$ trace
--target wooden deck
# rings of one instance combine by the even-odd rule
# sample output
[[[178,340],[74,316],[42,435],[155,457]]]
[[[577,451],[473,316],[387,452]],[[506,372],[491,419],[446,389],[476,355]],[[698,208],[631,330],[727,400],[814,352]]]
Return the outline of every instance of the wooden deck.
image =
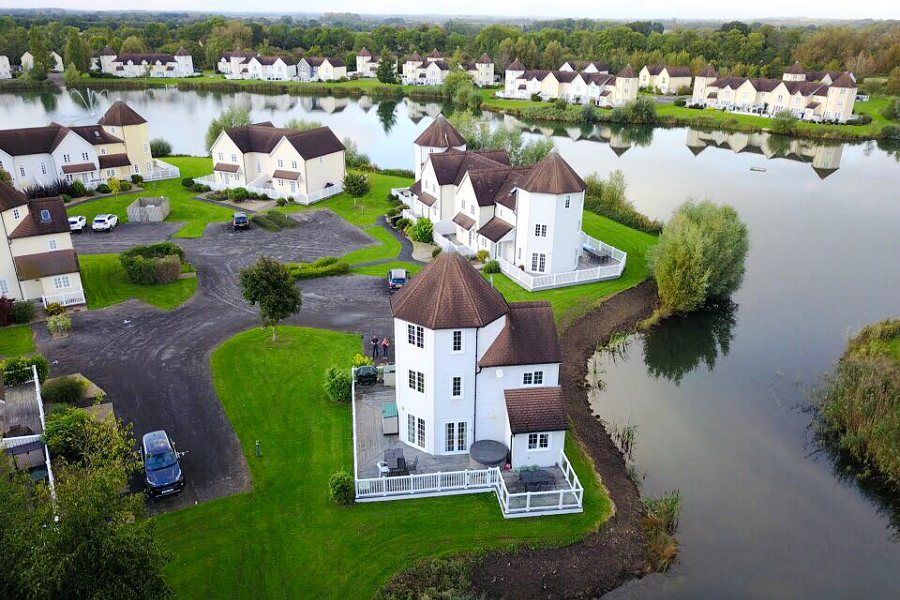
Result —
[[[380,476],[377,463],[384,460],[384,451],[391,448],[401,448],[409,466],[418,458],[418,464],[415,473],[430,473],[456,471],[479,467],[470,467],[468,454],[445,456],[434,456],[412,447],[401,441],[398,434],[384,435],[382,429],[382,406],[386,403],[395,401],[395,387],[378,384],[374,386],[356,386],[356,405],[355,409],[357,478],[372,478]],[[399,423],[401,430],[407,424]]]
[[[34,383],[28,383],[6,388],[4,403],[0,405],[0,436],[7,437],[43,433]],[[15,427],[16,431],[10,432]],[[29,431],[24,431],[26,427]]]

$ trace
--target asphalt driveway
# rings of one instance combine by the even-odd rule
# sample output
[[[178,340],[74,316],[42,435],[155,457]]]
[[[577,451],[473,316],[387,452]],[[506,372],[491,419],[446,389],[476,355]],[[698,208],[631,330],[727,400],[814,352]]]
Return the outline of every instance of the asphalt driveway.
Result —
[[[213,388],[209,362],[213,349],[236,333],[258,325],[257,311],[242,299],[237,279],[239,270],[265,254],[283,261],[309,261],[331,255],[337,256],[374,242],[370,237],[328,210],[294,215],[301,227],[271,233],[258,228],[237,232],[222,224],[211,224],[202,239],[177,240],[198,272],[198,291],[187,303],[168,313],[134,300],[101,310],[78,312],[73,319],[73,335],[64,340],[52,340],[43,327],[36,327],[39,350],[51,358],[54,374],[81,372],[106,391],[120,417],[133,424],[136,438],[151,430],[164,428],[186,455],[182,461],[188,484],[181,495],[153,503],[154,511],[185,506],[249,489],[251,482],[244,453]],[[288,323],[390,337],[393,331],[386,288],[379,278],[356,276],[343,276],[302,281],[303,309]],[[137,244],[166,240],[177,228],[166,224],[124,224],[111,234],[86,233],[72,238],[80,254],[118,252]],[[247,440],[247,455],[252,458],[252,440]]]

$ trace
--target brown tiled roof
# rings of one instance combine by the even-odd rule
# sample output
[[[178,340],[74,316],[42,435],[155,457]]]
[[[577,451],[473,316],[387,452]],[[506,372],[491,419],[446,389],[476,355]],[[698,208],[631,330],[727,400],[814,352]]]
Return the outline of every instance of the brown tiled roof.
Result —
[[[520,187],[527,191],[536,193],[559,194],[583,192],[586,188],[586,184],[568,163],[556,152],[552,152],[532,167],[528,176]]]
[[[718,77],[719,75],[715,68],[708,64],[698,75],[698,77]]]
[[[472,169],[468,171],[468,176],[474,192],[478,205],[482,207],[490,206],[494,204],[494,200],[505,182],[507,178],[507,169],[488,168],[486,169]]]
[[[280,56],[256,56],[255,59],[262,65],[270,66],[273,65],[280,60],[285,64],[289,64],[288,60]]]
[[[646,69],[647,69],[650,75],[655,76],[660,74],[664,66],[665,65],[646,65]]]
[[[408,57],[407,61],[416,62],[422,62],[422,56],[418,54],[419,53],[414,51],[413,54]]]
[[[216,163],[214,166],[214,171],[218,171],[231,173],[235,173],[239,171],[240,167],[239,165],[224,163]]]
[[[291,144],[305,160],[344,150],[344,146],[327,126],[305,131],[273,127],[269,124],[257,124],[230,129],[225,132],[243,153],[251,152],[270,153],[285,136]]]
[[[418,196],[421,192],[421,180],[416,180],[412,186],[410,186],[410,192]]]
[[[132,165],[126,153],[116,153],[118,154],[102,155],[99,156],[99,164],[102,169]]]
[[[124,143],[123,140],[110,134],[100,125],[89,125],[85,126],[72,126],[70,129],[92,145],[99,145],[115,143]]]
[[[472,218],[462,212],[458,212],[453,218],[452,221],[464,229],[469,230],[475,225],[476,221]]]
[[[592,65],[600,72],[607,71],[607,73],[610,69],[609,65],[601,61],[590,61],[583,66],[582,71],[588,67]]]
[[[617,77],[622,78],[636,78],[637,74],[631,66],[632,65],[628,65],[617,73]]]
[[[442,60],[435,60],[431,62],[431,63],[441,70],[444,71],[451,69],[448,63]]]
[[[467,171],[477,169],[495,169],[508,166],[510,161],[508,154],[505,150],[463,151],[452,149],[445,152],[430,154],[429,158],[436,175],[439,185],[454,184],[458,185]]]
[[[509,309],[502,295],[487,282],[469,263],[465,258],[454,252],[443,252],[391,298],[392,317],[433,329],[474,328],[483,327],[508,313]]]
[[[783,83],[790,94],[793,95],[799,93],[805,96],[817,95],[826,97],[829,86],[818,82],[800,81],[783,81]]]
[[[493,63],[493,59],[486,53],[483,53],[480,58],[476,61],[476,64],[489,64]]]
[[[371,57],[372,55],[370,51],[365,47],[362,47],[358,53],[357,52],[357,56],[367,57]]]
[[[116,61],[124,63],[130,62],[133,64],[137,64],[146,63],[150,64],[158,62],[163,63],[174,62],[175,60],[173,54],[159,53],[134,53],[130,54],[122,54],[117,56]]]
[[[434,205],[438,201],[435,197],[428,193],[420,190],[416,193],[420,202],[430,207]]]
[[[438,58],[436,59],[442,58],[442,54],[435,48],[428,55],[429,58]]]
[[[465,145],[466,141],[463,137],[443,115],[439,114],[435,119],[416,139],[414,143],[419,146],[446,148],[457,146]]]
[[[18,278],[21,281],[63,274],[78,272],[79,268],[77,254],[74,249],[68,249],[14,257]]]
[[[116,52],[109,46],[106,46],[100,51],[99,56],[116,56]]]
[[[545,431],[559,431],[568,429],[568,421],[561,386],[551,387],[512,388],[504,390],[508,418],[510,425],[511,433],[518,434]]]
[[[690,68],[685,66],[665,66],[666,70],[670,77],[691,77],[692,75]]]
[[[601,73],[582,73],[580,74],[583,80],[588,84],[592,83],[600,87],[607,85],[615,85],[616,80],[616,76],[606,73]]]
[[[545,301],[513,303],[509,305],[509,314],[504,328],[485,353],[479,362],[480,367],[560,363],[563,361],[551,305]]]
[[[105,126],[126,126],[146,123],[147,121],[132,109],[124,102],[121,100],[114,102],[98,123]]]
[[[516,59],[506,67],[507,70],[518,71],[525,71],[526,69],[524,65],[517,59]]]
[[[513,229],[513,226],[499,217],[493,217],[478,230],[479,234],[495,243],[498,242]]]
[[[299,179],[301,174],[297,172],[286,170],[276,170],[273,174],[273,178],[280,179],[291,180],[295,181]]]
[[[189,56],[191,55],[189,51],[182,47],[175,54],[175,56]]]
[[[785,72],[791,74],[801,74],[805,75],[806,73],[805,69],[802,66],[798,60]]]
[[[843,73],[831,85],[836,88],[857,88],[857,83],[853,79],[848,73]]]
[[[28,199],[26,195],[15,188],[8,182],[4,181],[0,181],[0,212],[28,204]]]
[[[91,162],[86,163],[68,164],[62,166],[63,173],[67,174],[71,174],[87,172],[97,170],[97,165]]]
[[[581,74],[573,71],[552,71],[552,73],[557,80],[562,83],[570,83]]]
[[[17,239],[35,236],[69,232],[68,217],[61,197],[28,200],[28,213],[14,230],[9,235],[9,239]],[[49,219],[42,219],[41,213],[45,210],[49,212]]]
[[[12,156],[17,156],[35,154],[50,153],[55,150],[70,131],[69,129],[58,124],[52,122],[49,126],[0,130],[0,149]]]

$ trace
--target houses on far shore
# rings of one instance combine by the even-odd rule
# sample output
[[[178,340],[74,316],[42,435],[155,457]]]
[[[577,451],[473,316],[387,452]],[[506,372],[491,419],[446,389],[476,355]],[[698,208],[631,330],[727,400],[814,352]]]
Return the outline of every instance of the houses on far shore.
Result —
[[[690,67],[684,66],[656,65],[645,65],[639,73],[639,85],[640,89],[658,90],[661,95],[676,95],[680,90],[690,88],[692,81],[692,74]]]
[[[51,51],[50,72],[56,72],[60,73],[64,71],[64,66],[62,57],[56,51]],[[34,57],[30,51],[26,51],[20,58],[20,64],[23,72],[29,72],[34,66]]]
[[[124,78],[147,77],[173,78],[178,77],[189,77],[194,75],[193,59],[191,54],[183,48],[179,49],[175,54],[159,53],[130,53],[120,54],[107,45],[99,54],[99,71],[105,74]]]
[[[10,63],[8,57],[5,55],[0,55],[0,80],[5,79],[10,79],[12,76],[12,71]]]
[[[527,99],[536,95],[545,100],[565,99],[570,102],[585,104],[591,103],[603,107],[612,107],[621,106],[635,99],[638,92],[638,76],[631,67],[627,66],[614,75],[610,74],[608,66],[600,62],[592,62],[581,65],[575,65],[566,61],[558,70],[527,69],[518,59],[506,67],[504,89],[496,95],[506,98]]]

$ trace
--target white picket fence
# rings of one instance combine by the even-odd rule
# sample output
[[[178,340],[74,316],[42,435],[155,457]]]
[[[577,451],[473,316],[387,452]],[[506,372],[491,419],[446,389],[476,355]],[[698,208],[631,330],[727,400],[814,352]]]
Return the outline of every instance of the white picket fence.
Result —
[[[465,493],[477,493],[493,490],[502,478],[498,468],[488,468],[490,469],[414,474],[403,476],[356,479],[356,497],[358,501],[368,501],[388,499],[398,496],[413,497],[411,496],[424,497]]]
[[[557,273],[533,275],[521,269],[501,257],[497,259],[502,273],[530,292],[563,287],[585,283],[615,279],[620,277],[625,269],[628,254],[582,232],[582,246],[585,251],[589,251],[595,254],[610,256],[616,262],[612,264]]]
[[[273,199],[286,198],[297,204],[306,205],[310,205],[333,196],[340,194],[344,191],[343,185],[339,183],[308,194],[293,193],[277,190],[271,187],[247,185],[248,186],[230,185],[226,185],[216,180],[214,175],[207,175],[201,177],[195,178],[195,182],[208,186],[215,191],[219,191],[239,187],[243,187],[252,193],[264,195],[269,198]]]
[[[77,291],[66,292],[58,294],[49,295],[45,295],[41,297],[44,308],[45,308],[50,304],[57,303],[63,306],[72,306],[86,303],[86,299],[83,290],[75,290]]]
[[[143,174],[143,179],[146,181],[154,181],[170,179],[175,179],[180,177],[180,169],[172,164],[163,161],[159,159],[153,159],[154,167],[149,173]]]

